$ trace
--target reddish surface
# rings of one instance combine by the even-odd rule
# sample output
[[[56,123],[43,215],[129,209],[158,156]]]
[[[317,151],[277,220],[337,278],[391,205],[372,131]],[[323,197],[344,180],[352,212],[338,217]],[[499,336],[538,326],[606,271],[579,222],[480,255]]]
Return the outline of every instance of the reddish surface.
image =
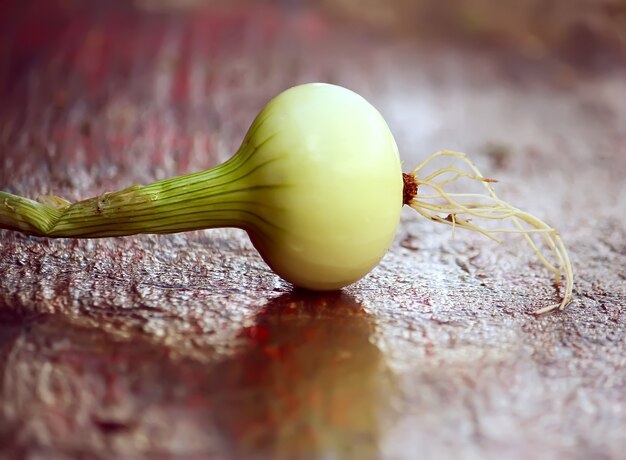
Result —
[[[626,174],[626,80],[620,2],[580,2],[579,17],[568,2],[556,1],[544,16],[534,1],[518,3],[528,23],[518,26],[519,10],[494,8],[497,19],[489,18],[488,1],[474,0],[482,16],[457,26],[468,0],[454,2],[459,9],[445,11],[434,2],[397,2],[382,15],[375,5],[358,11],[351,2],[275,5],[154,1],[85,3],[82,1],[0,2],[0,189],[33,197],[50,192],[72,200],[215,165],[235,151],[253,117],[270,97],[294,83],[320,80],[343,84],[361,92],[381,110],[397,138],[407,169],[437,149],[448,148],[470,152],[507,199],[557,225],[570,249],[576,275],[575,302],[563,313],[536,318],[528,312],[556,298],[548,277],[517,238],[502,246],[462,232],[451,242],[449,231],[407,212],[390,253],[368,277],[339,293],[311,295],[293,290],[266,267],[242,232],[229,230],[89,241],[49,240],[0,231],[0,454],[7,458],[528,458],[621,458],[626,448],[626,240],[624,178]],[[410,25],[427,23],[443,25],[416,30]],[[446,36],[463,40],[461,48],[445,40]]]

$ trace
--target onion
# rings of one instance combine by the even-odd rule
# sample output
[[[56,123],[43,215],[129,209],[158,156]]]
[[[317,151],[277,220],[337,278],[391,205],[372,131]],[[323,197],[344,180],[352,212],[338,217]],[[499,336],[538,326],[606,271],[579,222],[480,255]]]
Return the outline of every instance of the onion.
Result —
[[[218,227],[237,227],[245,230],[262,257],[277,274],[294,285],[311,290],[335,290],[355,282],[376,266],[391,244],[399,222],[402,205],[406,204],[433,221],[477,231],[499,241],[494,234],[500,232],[518,232],[525,236],[540,259],[557,277],[566,276],[566,290],[561,303],[543,308],[539,312],[565,307],[571,301],[573,276],[567,253],[556,231],[538,219],[498,199],[489,183],[464,154],[446,151],[436,153],[409,174],[402,173],[397,147],[392,134],[380,113],[358,94],[338,86],[314,83],[288,89],[270,101],[255,119],[236,154],[229,161],[209,170],[105,194],[72,204],[58,197],[41,197],[35,201],[0,191],[0,227],[39,236],[85,238],[130,235],[140,233],[168,233]],[[478,182],[485,187],[483,194],[453,193],[446,190],[448,184],[463,179]],[[469,216],[486,219],[509,219],[514,228],[489,229],[470,222]],[[449,166],[424,177],[419,175],[426,164],[441,157],[453,159]],[[532,238],[534,233],[539,234],[556,258],[556,266],[547,261]],[[432,193],[421,193],[428,188]]]

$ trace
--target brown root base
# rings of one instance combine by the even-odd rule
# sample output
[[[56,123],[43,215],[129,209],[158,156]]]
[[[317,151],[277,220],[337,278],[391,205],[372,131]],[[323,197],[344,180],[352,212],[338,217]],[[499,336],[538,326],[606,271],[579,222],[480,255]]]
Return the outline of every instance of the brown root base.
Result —
[[[403,180],[404,184],[403,191],[403,205],[408,205],[414,198],[417,194],[418,188],[417,181],[414,175],[410,174],[402,173]]]

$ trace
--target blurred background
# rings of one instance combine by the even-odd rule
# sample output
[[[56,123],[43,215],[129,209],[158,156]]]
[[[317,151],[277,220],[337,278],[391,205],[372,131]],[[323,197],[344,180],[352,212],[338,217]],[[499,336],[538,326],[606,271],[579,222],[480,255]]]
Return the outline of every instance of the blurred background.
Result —
[[[590,139],[571,140],[569,127],[622,119],[612,104],[622,96],[621,71],[626,61],[626,4],[620,0],[533,1],[529,0],[364,1],[251,1],[149,0],[101,2],[51,1],[4,2],[1,7],[0,88],[5,105],[19,106],[1,112],[5,138],[17,135],[20,122],[41,130],[37,137],[72,143],[64,150],[79,175],[82,161],[102,163],[102,167],[82,180],[105,182],[117,168],[128,167],[123,174],[134,182],[207,167],[232,155],[258,109],[281,89],[307,81],[325,81],[349,86],[371,100],[391,125],[406,160],[412,163],[443,147],[481,153],[500,163],[517,151],[537,155],[546,148],[561,149],[568,143],[573,155]],[[614,134],[592,132],[600,145],[591,146],[601,158],[607,148],[615,149]],[[22,170],[12,163],[33,160],[31,145],[9,159],[12,176]],[[603,81],[603,88],[592,94],[582,85]],[[54,161],[48,167],[66,171],[67,165]],[[88,153],[103,140],[110,148]],[[138,130],[148,135],[142,140],[137,136]],[[148,141],[150,149],[135,146]]]
[[[626,332],[626,242],[624,178],[626,174],[626,0],[319,0],[303,1],[183,0],[22,0],[0,2],[0,189],[33,197],[49,193],[73,200],[214,166],[233,155],[254,117],[270,98],[298,82],[323,81],[344,85],[362,94],[380,110],[396,137],[406,171],[439,149],[466,151],[497,184],[502,197],[557,226],[570,250],[576,276],[575,302],[564,313],[537,318],[528,313],[556,297],[549,278],[518,238],[501,247],[464,233],[451,241],[449,232],[406,212],[394,244],[380,266],[361,281],[339,293],[313,294],[295,291],[266,268],[242,231],[228,229],[184,234],[81,241],[36,239],[0,230],[0,458],[101,458],[372,458],[621,458],[626,447],[626,365],[623,348]]]

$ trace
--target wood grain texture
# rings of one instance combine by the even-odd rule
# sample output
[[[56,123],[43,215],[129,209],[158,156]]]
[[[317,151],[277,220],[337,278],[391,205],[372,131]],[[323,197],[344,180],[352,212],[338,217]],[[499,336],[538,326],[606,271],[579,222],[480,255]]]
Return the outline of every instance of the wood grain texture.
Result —
[[[243,232],[227,229],[182,234],[78,241],[35,238],[0,230],[0,456],[7,458],[521,458],[621,458],[626,447],[626,240],[624,178],[626,174],[626,72],[621,65],[622,43],[610,27],[588,52],[602,52],[610,66],[574,58],[549,38],[538,55],[518,45],[525,35],[515,29],[497,51],[483,40],[498,41],[499,25],[469,48],[466,33],[449,33],[463,44],[411,29],[411,20],[428,21],[404,2],[394,2],[394,17],[356,14],[351,2],[271,2],[59,1],[0,2],[0,189],[32,197],[50,193],[72,200],[213,166],[233,154],[253,118],[269,98],[293,84],[323,80],[356,89],[380,109],[396,136],[407,170],[431,152],[446,148],[468,152],[497,184],[504,198],[557,226],[570,250],[576,275],[575,302],[563,313],[536,318],[529,312],[557,298],[549,278],[518,238],[500,247],[478,236],[450,232],[407,212],[390,253],[369,276],[339,293],[313,295],[293,290],[264,265]],[[563,31],[602,13],[587,4],[579,20],[568,15]],[[611,3],[614,18],[620,2]]]

